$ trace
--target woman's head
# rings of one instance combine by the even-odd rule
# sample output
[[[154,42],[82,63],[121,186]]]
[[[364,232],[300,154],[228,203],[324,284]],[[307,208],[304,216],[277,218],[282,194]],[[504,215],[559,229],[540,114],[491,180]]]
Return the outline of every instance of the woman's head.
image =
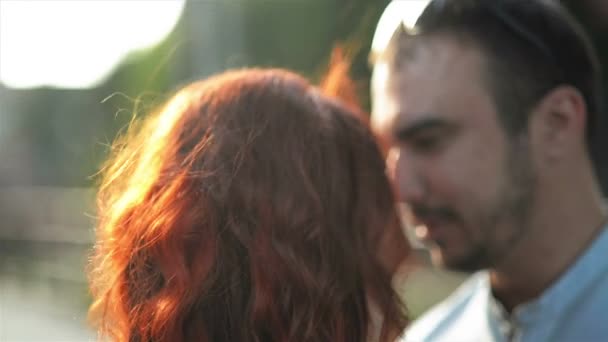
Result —
[[[285,71],[252,69],[225,73],[183,88],[165,106],[116,144],[116,151],[104,170],[98,197],[97,243],[91,270],[91,286],[95,301],[92,311],[101,332],[125,341],[353,341],[364,340],[370,318],[365,296],[371,298],[385,317],[385,333],[399,332],[405,321],[390,283],[392,269],[404,254],[379,253],[379,249],[408,251],[399,229],[391,189],[384,173],[384,162],[368,129],[344,107],[322,95],[299,76]]]

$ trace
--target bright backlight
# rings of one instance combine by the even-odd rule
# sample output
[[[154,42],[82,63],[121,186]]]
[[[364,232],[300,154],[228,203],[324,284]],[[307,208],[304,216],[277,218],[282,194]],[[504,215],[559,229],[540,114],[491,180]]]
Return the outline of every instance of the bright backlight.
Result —
[[[184,8],[184,0],[82,0],[42,0],[38,1],[0,0],[0,82],[9,87],[24,88],[47,86],[66,88],[85,88],[94,87],[105,79],[125,56],[131,51],[152,46],[167,36],[176,24]]]

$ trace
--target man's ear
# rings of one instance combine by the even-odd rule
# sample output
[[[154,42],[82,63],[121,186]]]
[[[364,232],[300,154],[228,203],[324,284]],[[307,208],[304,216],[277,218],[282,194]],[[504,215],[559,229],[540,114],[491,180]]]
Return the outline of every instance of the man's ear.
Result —
[[[532,142],[537,150],[541,151],[542,155],[552,161],[554,161],[562,158],[565,152],[575,147],[577,143],[584,144],[587,115],[586,105],[583,96],[576,88],[567,85],[563,85],[555,88],[548,92],[540,101],[533,110],[530,120],[530,131]]]

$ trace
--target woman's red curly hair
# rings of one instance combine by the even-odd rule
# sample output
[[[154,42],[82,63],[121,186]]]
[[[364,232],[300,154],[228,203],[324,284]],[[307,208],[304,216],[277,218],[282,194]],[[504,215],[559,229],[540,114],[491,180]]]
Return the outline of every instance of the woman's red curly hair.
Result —
[[[301,77],[282,70],[252,69],[228,72],[183,88],[159,110],[115,143],[114,152],[103,170],[97,200],[98,218],[96,243],[89,271],[93,303],[89,312],[102,338],[132,342],[162,341],[275,342],[301,341],[366,342],[371,325],[370,301],[382,316],[382,340],[397,336],[407,323],[403,308],[391,285],[392,268],[377,250],[388,245],[407,254],[408,247],[399,229],[393,195],[384,171],[384,162],[371,133],[352,111],[318,92]]]

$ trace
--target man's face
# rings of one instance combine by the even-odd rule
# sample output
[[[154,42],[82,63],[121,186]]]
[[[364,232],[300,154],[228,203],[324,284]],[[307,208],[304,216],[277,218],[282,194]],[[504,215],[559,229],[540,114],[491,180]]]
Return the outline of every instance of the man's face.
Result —
[[[409,205],[417,224],[425,226],[421,238],[429,245],[434,261],[450,269],[470,271],[491,267],[509,252],[511,248],[526,231],[528,212],[534,197],[534,176],[525,134],[520,137],[509,137],[500,125],[497,110],[489,92],[482,81],[483,57],[478,50],[448,38],[437,37],[417,46],[415,54],[397,68],[380,62],[376,65],[372,82],[374,103],[372,123],[379,133],[391,143],[388,159],[400,200]]]

